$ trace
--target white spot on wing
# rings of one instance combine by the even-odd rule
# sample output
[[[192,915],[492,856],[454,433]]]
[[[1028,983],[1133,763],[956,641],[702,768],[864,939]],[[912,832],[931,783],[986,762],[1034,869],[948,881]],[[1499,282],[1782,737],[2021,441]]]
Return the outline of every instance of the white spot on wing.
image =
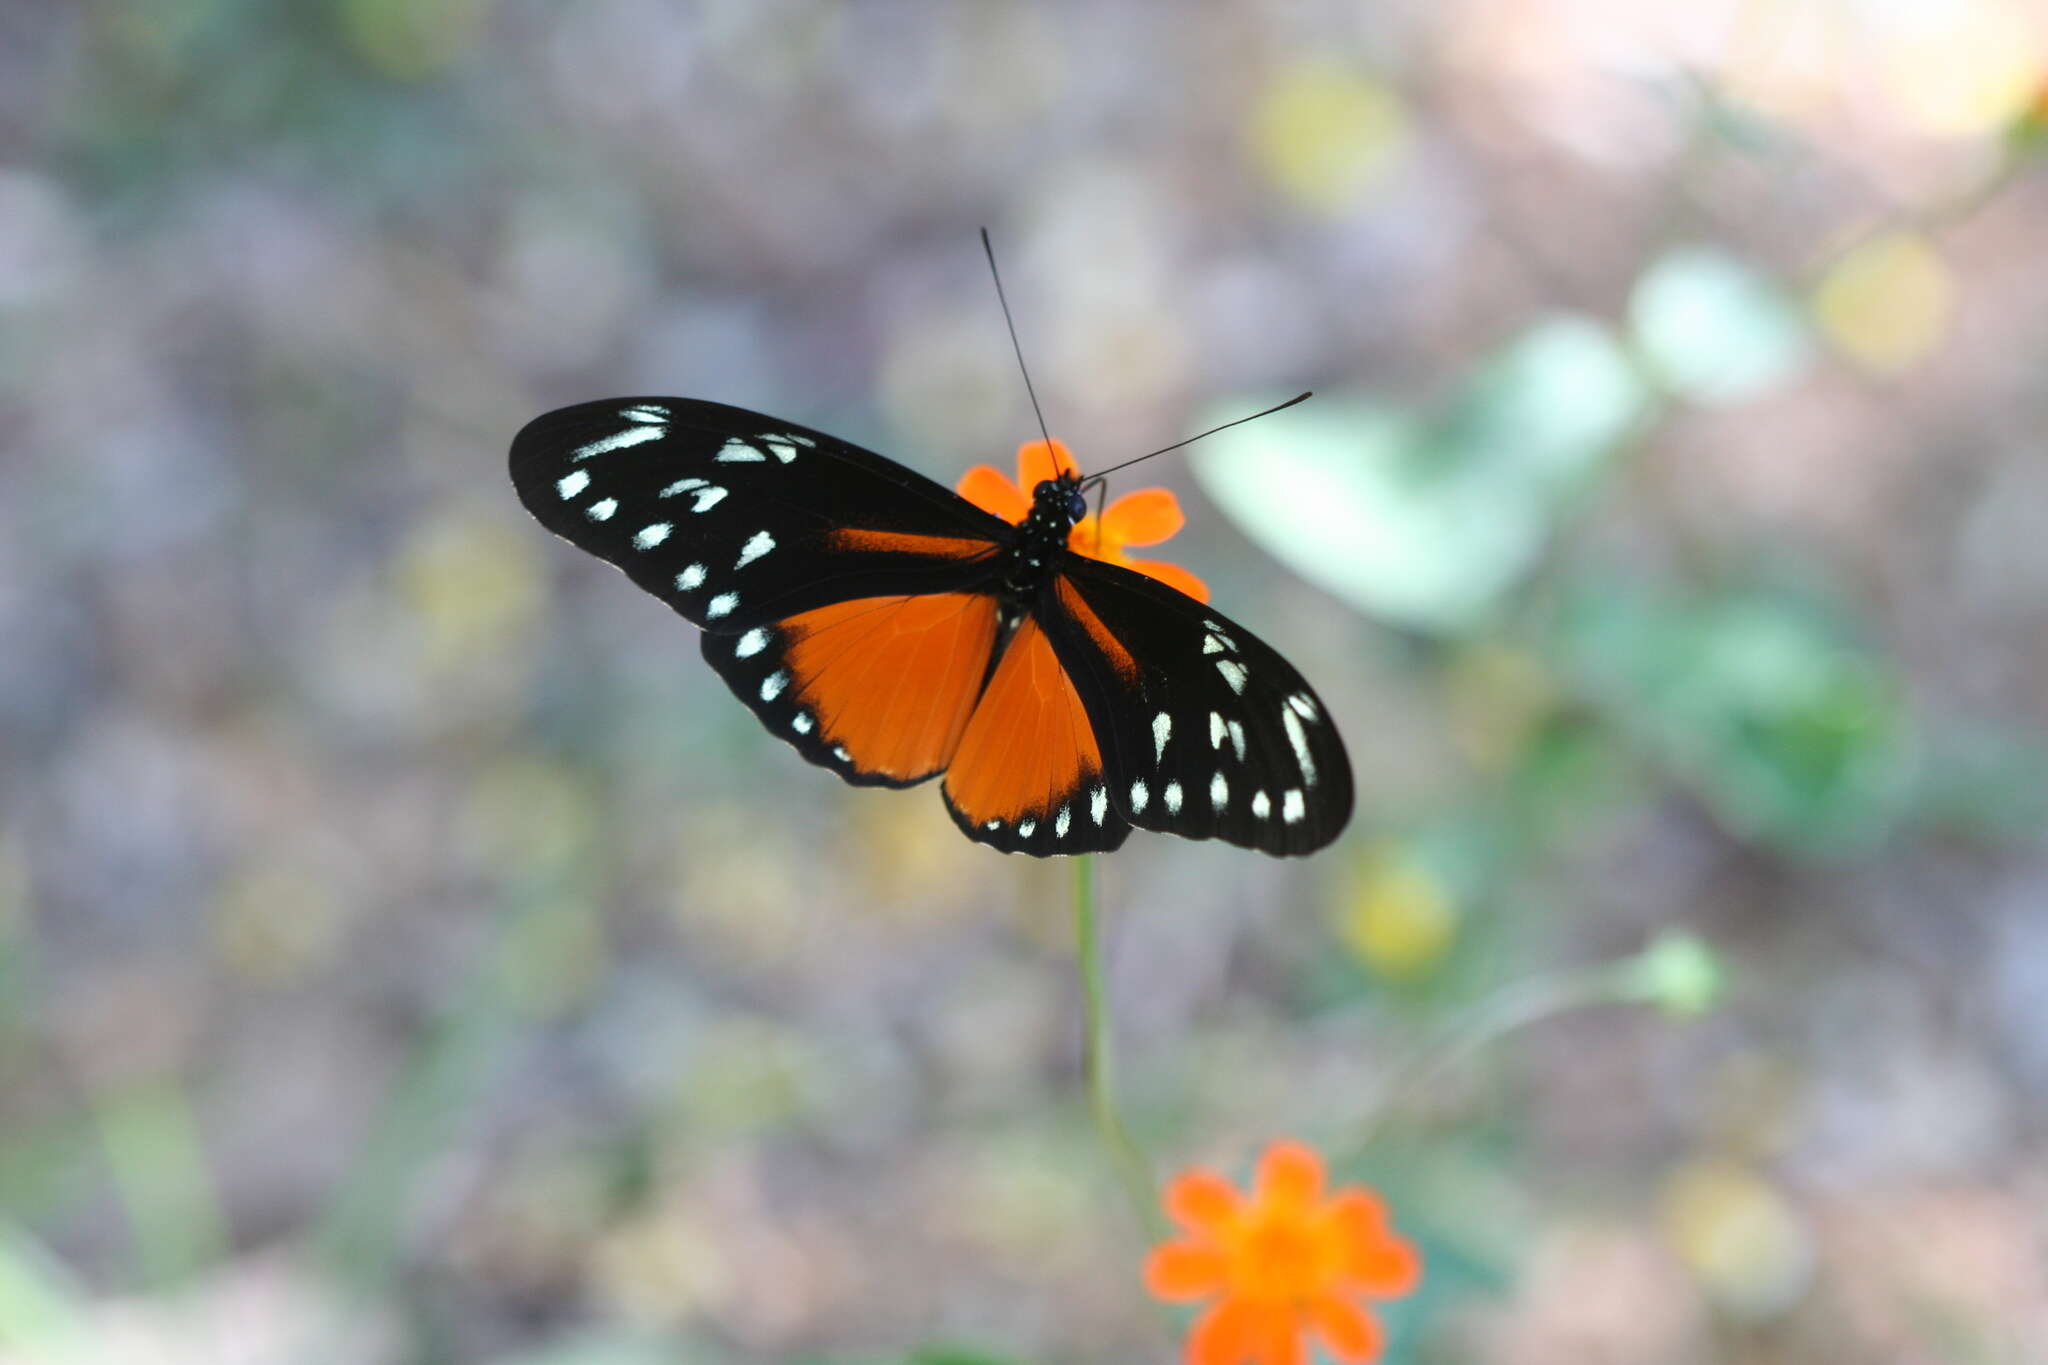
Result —
[[[771,438],[765,438],[766,447],[781,463],[788,464],[795,460],[797,453],[796,448],[787,442]]]
[[[1243,727],[1236,719],[1228,721],[1227,726],[1236,755],[1240,762],[1244,761],[1246,753],[1246,741]]]
[[[1213,748],[1220,750],[1224,742],[1226,731],[1224,721],[1220,713],[1212,711],[1209,716],[1209,731]]]
[[[739,595],[733,591],[717,595],[708,602],[705,609],[706,616],[713,619],[720,618],[728,614],[738,605]]]
[[[587,471],[576,470],[558,480],[556,485],[560,497],[564,500],[572,499],[583,491],[590,484],[590,477]]]
[[[1057,813],[1054,823],[1054,829],[1056,837],[1063,838],[1067,836],[1071,821],[1071,812],[1070,807],[1063,805]]]
[[[763,530],[754,534],[743,546],[734,569],[744,568],[748,564],[766,555],[775,548],[776,542],[767,530]]]
[[[675,481],[663,488],[657,496],[665,498],[708,486],[708,481],[693,476]]]
[[[1313,698],[1306,694],[1295,694],[1287,699],[1287,705],[1304,720],[1313,721],[1318,718],[1318,711]]]
[[[1105,822],[1109,801],[1106,787],[1098,787],[1091,793],[1090,810],[1092,821],[1099,826]]]
[[[771,702],[784,690],[789,681],[789,674],[784,670],[778,670],[764,679],[760,689],[760,697],[763,702]]]
[[[807,448],[814,448],[816,443],[811,437],[791,432],[782,434],[778,439]]]
[[[1301,822],[1305,815],[1305,802],[1303,792],[1298,789],[1290,789],[1284,793],[1283,804],[1283,820],[1289,824]]]
[[[1227,650],[1235,650],[1237,646],[1233,638],[1227,634],[1224,627],[1216,621],[1205,619],[1204,625],[1221,643]]]
[[[1172,722],[1169,714],[1163,711],[1155,715],[1152,724],[1152,732],[1155,743],[1155,764],[1163,760],[1163,753],[1171,735]]]
[[[1246,685],[1248,675],[1246,668],[1234,659],[1217,659],[1215,667],[1236,694],[1242,694]]]
[[[731,437],[714,458],[716,462],[728,463],[751,462],[766,462],[768,456],[740,437]]]
[[[629,407],[622,411],[621,416],[629,420],[640,423],[657,424],[666,422],[668,415],[667,410],[657,405],[649,404]]]
[[[665,428],[658,425],[636,425],[625,430],[589,443],[579,448],[571,457],[573,461],[578,461],[661,438],[665,433]]]
[[[671,523],[663,522],[646,526],[635,535],[633,542],[636,549],[647,550],[654,548],[667,539],[673,528]]]
[[[813,722],[808,714],[799,712],[792,718],[791,727],[799,734],[809,734],[813,727]]]
[[[1169,813],[1178,814],[1181,808],[1183,794],[1181,786],[1177,780],[1168,783],[1163,793],[1164,803]]]
[[[757,627],[748,631],[741,636],[735,647],[735,654],[741,658],[751,657],[765,648],[769,641],[769,634],[766,629]]]
[[[586,514],[589,519],[596,521],[605,521],[616,513],[618,505],[616,499],[607,498],[595,503],[586,509]]]
[[[1219,771],[1212,778],[1210,789],[1212,808],[1220,813],[1227,805],[1229,790],[1225,776]]]
[[[691,511],[697,513],[702,513],[707,511],[725,498],[728,494],[725,488],[713,485],[697,490],[694,495],[695,500]]]
[[[1020,838],[1029,839],[1035,831],[1037,827],[1035,819],[1026,819],[1018,822],[1017,831]]]
[[[995,831],[1001,828],[1001,821],[998,819],[991,819],[985,823],[984,828],[989,831]]]
[[[1221,638],[1212,633],[1204,636],[1203,651],[1205,655],[1225,652],[1227,647]]]
[[[1306,785],[1312,787],[1316,784],[1317,772],[1300,719],[1293,709],[1283,709],[1281,715],[1286,734],[1295,753],[1299,767]]]
[[[1149,799],[1149,793],[1145,783],[1141,779],[1133,782],[1130,795],[1132,808],[1135,813],[1142,813]]]
[[[678,589],[684,591],[693,591],[704,583],[707,571],[703,563],[689,565],[677,575],[675,582]]]
[[[1263,819],[1267,818],[1271,810],[1271,804],[1268,796],[1262,789],[1254,792],[1250,805],[1252,812],[1256,818]]]
[[[851,756],[848,750],[843,746],[834,746],[832,753],[843,762],[851,762]]]

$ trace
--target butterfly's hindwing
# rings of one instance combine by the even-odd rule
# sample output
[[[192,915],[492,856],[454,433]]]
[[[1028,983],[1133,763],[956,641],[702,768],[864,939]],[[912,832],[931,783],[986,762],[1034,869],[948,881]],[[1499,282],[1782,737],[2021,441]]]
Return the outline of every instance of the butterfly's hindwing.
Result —
[[[1279,856],[1305,855],[1327,845],[1348,821],[1353,801],[1352,775],[1344,746],[1321,700],[1287,661],[1244,628],[1198,601],[1130,570],[1070,553],[1060,576],[1048,585],[1036,612],[1080,692],[1101,745],[1115,806],[1138,827],[1199,839],[1214,838]]]
[[[828,435],[769,416],[698,400],[650,397],[609,399],[557,410],[528,423],[512,444],[510,472],[523,503],[549,530],[623,569],[634,581],[706,630],[740,632],[849,598],[959,590],[977,585],[1014,528],[903,466]]]
[[[952,756],[943,787],[948,811],[968,837],[1001,850],[1044,856],[1114,850],[1126,840],[1130,828],[1111,801],[1099,737],[1061,661],[1036,620],[1027,616],[1007,643]]]

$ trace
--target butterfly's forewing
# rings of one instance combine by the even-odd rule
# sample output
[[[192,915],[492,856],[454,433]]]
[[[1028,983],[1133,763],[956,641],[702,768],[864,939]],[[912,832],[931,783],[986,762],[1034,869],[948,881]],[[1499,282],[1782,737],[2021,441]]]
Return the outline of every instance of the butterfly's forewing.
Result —
[[[1143,828],[1199,839],[1213,837],[1276,856],[1306,855],[1330,843],[1348,821],[1354,798],[1348,755],[1324,705],[1300,674],[1275,651],[1215,610],[1142,574],[1070,553],[1035,610],[1083,700],[1101,743],[1112,803],[1125,819]]]
[[[511,446],[510,471],[521,501],[549,530],[623,569],[634,581],[707,630],[738,632],[851,598],[957,590],[974,586],[1013,528],[916,472],[831,436],[773,417],[703,401],[657,397],[600,400],[550,412],[524,427]]]
[[[511,451],[511,474],[523,503],[548,529],[625,571],[635,582],[705,629],[704,656],[769,730],[811,760],[858,784],[910,785],[946,767],[988,674],[996,635],[996,601],[984,591],[993,559],[1015,528],[901,465],[820,432],[772,417],[714,403],[663,397],[606,399],[546,413],[519,432]]]

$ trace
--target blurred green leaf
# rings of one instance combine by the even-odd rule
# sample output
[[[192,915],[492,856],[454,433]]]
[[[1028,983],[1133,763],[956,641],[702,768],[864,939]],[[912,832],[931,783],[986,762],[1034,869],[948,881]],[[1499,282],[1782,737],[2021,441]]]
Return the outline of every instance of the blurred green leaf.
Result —
[[[1682,597],[1617,583],[1611,576],[1581,584],[1558,624],[1563,666],[1734,831],[1784,846],[1812,850],[1867,844],[1892,828],[1903,807],[1908,774],[1908,723],[1897,685],[1880,661],[1848,640],[1843,625],[1790,596],[1754,588],[1701,597]]]
[[[1477,622],[1534,563],[1565,499],[1647,411],[1649,396],[1611,333],[1592,320],[1560,315],[1531,329],[1479,368],[1462,392],[1433,419],[1355,395],[1314,403],[1272,420],[1236,429],[1192,450],[1194,471],[1208,493],[1252,540],[1305,578],[1371,614],[1428,630],[1459,630]]]
[[[1811,359],[1811,345],[1797,309],[1770,281],[1750,265],[1725,252],[1702,246],[1671,251],[1645,270],[1633,290],[1629,311],[1637,345],[1658,384],[1674,395],[1700,404],[1725,405],[1747,401],[1792,378]]]

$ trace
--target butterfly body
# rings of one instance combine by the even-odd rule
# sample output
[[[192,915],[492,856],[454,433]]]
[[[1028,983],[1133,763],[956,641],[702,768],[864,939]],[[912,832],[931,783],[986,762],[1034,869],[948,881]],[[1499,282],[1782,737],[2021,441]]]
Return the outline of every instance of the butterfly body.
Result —
[[[1348,819],[1353,794],[1347,755],[1318,698],[1286,661],[1238,625],[1154,577],[1088,554],[1079,476],[1066,469],[1032,483],[1028,511],[1012,522],[880,455],[782,419],[699,400],[660,397],[599,400],[548,413],[523,428],[511,446],[511,476],[524,504],[548,529],[616,566],[703,630],[703,655],[769,731],[854,785],[910,786],[942,775],[947,810],[968,837],[1002,850],[1043,856],[1115,849],[1134,825],[1293,856],[1327,845]]]

